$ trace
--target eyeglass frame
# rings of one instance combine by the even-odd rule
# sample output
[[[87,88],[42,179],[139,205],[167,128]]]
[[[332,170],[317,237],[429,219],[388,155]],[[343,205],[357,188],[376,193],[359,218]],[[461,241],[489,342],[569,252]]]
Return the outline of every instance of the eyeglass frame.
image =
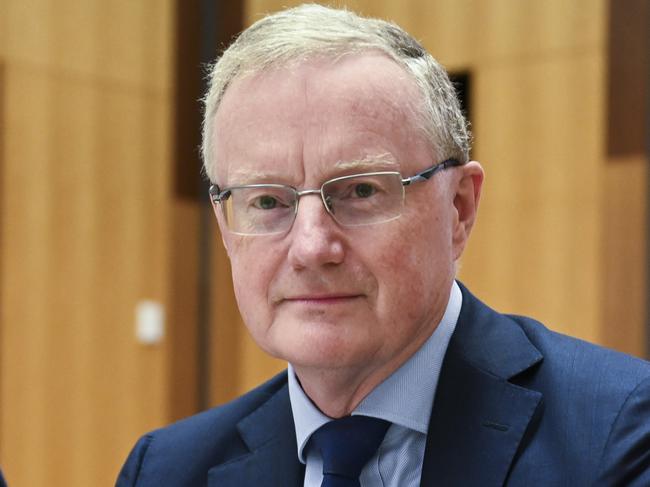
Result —
[[[321,185],[319,189],[308,189],[300,190],[290,185],[267,183],[230,186],[222,189],[216,184],[212,184],[209,188],[209,195],[213,204],[223,204],[229,197],[233,189],[252,188],[287,188],[292,190],[296,195],[292,222],[286,230],[276,232],[262,233],[242,233],[233,231],[228,227],[229,231],[239,235],[254,236],[271,235],[283,233],[290,230],[297,215],[299,205],[299,201],[302,196],[312,194],[319,194],[326,211],[333,219],[339,225],[346,227],[356,225],[347,225],[339,222],[333,214],[326,200],[326,196],[323,192],[323,187],[328,184],[357,177],[364,177],[382,175],[397,175],[400,177],[402,186],[406,187],[416,183],[430,180],[436,173],[451,167],[458,167],[464,165],[465,163],[453,158],[449,158],[409,177],[403,178],[399,172],[395,171],[385,171],[361,173],[337,177],[324,181]],[[374,222],[368,224],[380,223],[382,222]]]

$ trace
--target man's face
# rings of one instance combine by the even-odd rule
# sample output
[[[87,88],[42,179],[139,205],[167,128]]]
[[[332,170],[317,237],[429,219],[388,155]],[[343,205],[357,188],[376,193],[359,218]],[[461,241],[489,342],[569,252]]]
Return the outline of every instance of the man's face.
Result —
[[[460,227],[457,189],[464,167],[439,172],[432,180],[406,188],[405,204],[401,217],[392,221],[368,226],[342,227],[327,213],[318,194],[302,196],[292,230],[280,235],[244,236],[229,233],[220,214],[218,218],[231,263],[235,293],[244,321],[256,342],[270,354],[291,362],[295,367],[327,370],[348,369],[363,375],[382,370],[392,371],[415,351],[432,332],[445,310],[454,273],[454,261],[462,251],[466,235]],[[346,57],[338,61],[317,60],[235,81],[228,89],[215,119],[216,181],[221,187],[243,184],[282,183],[301,189],[319,188],[324,181],[339,176],[370,171],[397,170],[406,178],[440,161],[415,124],[410,105],[419,95],[413,82],[399,66],[383,55],[373,53]]]

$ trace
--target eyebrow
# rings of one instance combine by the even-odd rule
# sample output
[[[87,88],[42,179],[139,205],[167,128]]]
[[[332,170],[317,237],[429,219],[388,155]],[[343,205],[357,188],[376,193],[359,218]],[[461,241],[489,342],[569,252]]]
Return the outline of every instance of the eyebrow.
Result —
[[[375,155],[369,155],[359,159],[349,160],[340,160],[333,163],[332,169],[337,172],[351,172],[399,171],[399,165],[390,153],[384,153]],[[233,185],[242,185],[262,183],[274,183],[281,179],[278,174],[274,174],[263,171],[237,168],[233,170],[229,175],[229,179],[237,182]],[[329,178],[337,176],[335,175],[330,175]]]
[[[355,170],[374,171],[378,169],[383,170],[399,170],[399,164],[395,161],[393,156],[389,153],[382,153],[384,154],[370,155],[360,158],[362,159],[338,161],[334,163],[334,167],[339,170],[347,171],[350,170]]]
[[[274,179],[275,175],[269,175],[267,172],[255,170],[248,170],[235,169],[229,173],[229,177],[232,181],[236,181],[235,185],[242,185],[255,183],[260,182],[267,182]]]

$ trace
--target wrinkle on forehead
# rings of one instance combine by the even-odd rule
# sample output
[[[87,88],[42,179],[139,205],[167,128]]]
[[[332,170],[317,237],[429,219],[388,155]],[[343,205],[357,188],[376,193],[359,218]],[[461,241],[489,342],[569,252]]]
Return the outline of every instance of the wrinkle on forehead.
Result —
[[[335,177],[339,175],[355,172],[394,171],[399,171],[400,166],[393,155],[387,152],[377,154],[369,154],[357,159],[335,161],[331,164],[332,174],[327,176]],[[229,171],[229,186],[238,185],[264,183],[285,183],[287,179],[287,175],[280,174],[276,171],[269,171],[252,168],[237,167]]]

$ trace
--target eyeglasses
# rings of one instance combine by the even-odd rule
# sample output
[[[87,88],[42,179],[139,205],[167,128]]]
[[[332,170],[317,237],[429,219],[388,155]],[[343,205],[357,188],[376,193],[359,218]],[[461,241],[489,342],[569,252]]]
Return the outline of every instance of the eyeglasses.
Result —
[[[338,224],[348,227],[376,224],[391,221],[401,216],[405,196],[404,187],[416,183],[429,180],[436,172],[463,164],[455,159],[448,159],[410,177],[404,179],[399,172],[386,171],[357,174],[339,177],[325,181],[319,189],[311,189],[299,190],[291,186],[279,184],[257,184],[234,186],[221,189],[218,185],[212,185],[209,190],[210,197],[213,203],[220,205],[227,227],[232,233],[242,235],[265,235],[283,233],[289,231],[296,217],[300,198],[312,194],[320,196],[326,210]]]

